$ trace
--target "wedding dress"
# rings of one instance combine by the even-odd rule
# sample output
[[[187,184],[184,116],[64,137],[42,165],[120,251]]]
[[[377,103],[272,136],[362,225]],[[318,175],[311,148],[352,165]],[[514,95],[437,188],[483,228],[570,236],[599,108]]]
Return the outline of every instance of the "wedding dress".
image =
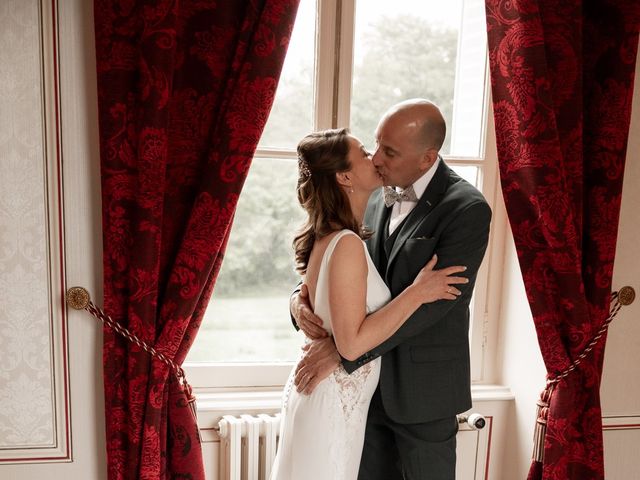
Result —
[[[271,475],[271,480],[356,480],[361,459],[368,408],[379,379],[381,358],[376,358],[349,375],[341,365],[327,378],[318,385],[311,395],[298,394],[293,384],[294,368],[285,387],[283,403],[278,451]],[[328,264],[337,243],[344,235],[356,235],[351,230],[342,230],[331,239],[324,254],[319,271],[315,296],[314,311],[323,321],[323,328],[332,335],[329,299]],[[390,293],[372,261],[363,242],[368,268],[366,304],[367,314],[378,309],[390,300]]]

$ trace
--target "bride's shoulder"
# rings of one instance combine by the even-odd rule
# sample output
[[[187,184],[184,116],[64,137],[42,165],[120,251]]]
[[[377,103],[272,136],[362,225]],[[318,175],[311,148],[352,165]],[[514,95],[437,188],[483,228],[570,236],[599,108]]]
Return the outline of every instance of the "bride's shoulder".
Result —
[[[345,289],[349,290],[354,284],[359,282],[366,278],[368,267],[364,244],[361,239],[357,234],[350,232],[350,234],[345,233],[334,239],[335,242],[328,258],[329,282],[340,289]]]
[[[348,262],[359,261],[361,257],[364,258],[364,243],[359,235],[348,229],[344,229],[337,233],[331,241],[334,244],[333,249],[332,257],[337,257],[342,261]]]
[[[337,247],[339,245],[358,245],[363,244],[361,237],[350,229],[343,229],[334,233],[330,241],[333,244]]]

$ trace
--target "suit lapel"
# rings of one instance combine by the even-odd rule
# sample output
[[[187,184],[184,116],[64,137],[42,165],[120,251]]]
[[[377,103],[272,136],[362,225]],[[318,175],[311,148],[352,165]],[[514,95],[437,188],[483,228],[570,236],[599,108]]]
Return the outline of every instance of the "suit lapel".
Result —
[[[441,200],[447,188],[450,171],[449,167],[441,160],[435,174],[417,204],[398,228],[400,229],[391,250],[387,264],[387,275],[396,256],[406,241],[430,212]]]
[[[369,251],[378,271],[383,275],[384,271],[381,264],[381,255],[384,250],[384,244],[386,237],[387,222],[390,214],[391,208],[386,207],[382,198],[382,188],[372,194],[367,210],[367,216],[365,222],[368,226],[374,230],[372,237],[368,241],[369,247]]]

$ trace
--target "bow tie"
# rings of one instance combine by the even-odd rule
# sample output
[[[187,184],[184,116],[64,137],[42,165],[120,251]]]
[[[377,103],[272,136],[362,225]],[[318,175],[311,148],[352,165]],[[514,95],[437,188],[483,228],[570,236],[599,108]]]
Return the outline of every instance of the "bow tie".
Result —
[[[393,206],[396,202],[401,201],[399,202],[406,201],[417,202],[417,197],[412,185],[400,192],[396,191],[394,188],[385,186],[383,194],[384,196],[384,202],[387,207]]]

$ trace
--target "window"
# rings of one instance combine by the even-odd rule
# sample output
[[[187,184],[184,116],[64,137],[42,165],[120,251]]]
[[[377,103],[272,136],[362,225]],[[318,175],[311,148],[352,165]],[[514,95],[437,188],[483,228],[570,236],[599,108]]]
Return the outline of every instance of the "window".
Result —
[[[299,279],[293,270],[292,238],[295,230],[304,218],[295,196],[297,169],[295,148],[299,140],[312,130],[347,126],[371,149],[374,145],[374,131],[381,114],[391,105],[406,98],[429,97],[441,107],[447,120],[448,134],[442,153],[448,164],[484,192],[491,203],[495,181],[495,161],[488,161],[484,139],[489,137],[487,133],[486,31],[483,0],[393,0],[367,0],[356,3],[352,0],[302,0],[273,109],[250,170],[238,207],[225,259],[200,331],[188,358],[190,379],[195,386],[229,386],[228,379],[233,377],[233,385],[255,386],[283,384],[291,364],[298,356],[303,337],[291,326],[288,307],[289,295]],[[473,318],[471,335],[473,380],[482,381],[485,337],[487,265],[480,271],[473,307]],[[211,368],[218,368],[216,375],[202,375],[203,371],[211,373]],[[250,372],[258,378],[247,379],[244,372]],[[225,378],[217,383],[202,378]],[[226,373],[230,367],[237,373],[229,377]],[[205,371],[197,362],[206,362]],[[264,365],[264,369],[256,369],[256,363]]]

